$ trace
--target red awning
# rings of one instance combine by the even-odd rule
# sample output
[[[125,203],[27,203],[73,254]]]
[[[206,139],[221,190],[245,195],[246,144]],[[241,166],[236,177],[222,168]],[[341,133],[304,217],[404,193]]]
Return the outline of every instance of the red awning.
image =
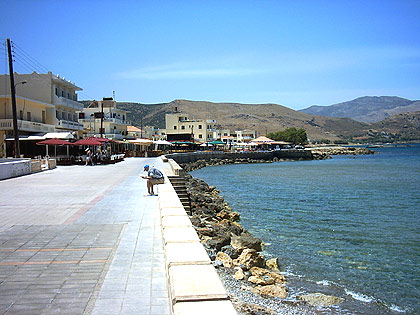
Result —
[[[68,142],[70,141],[61,140],[63,139],[52,138],[54,139],[49,139],[41,141],[36,143],[38,145],[72,145],[73,143]]]

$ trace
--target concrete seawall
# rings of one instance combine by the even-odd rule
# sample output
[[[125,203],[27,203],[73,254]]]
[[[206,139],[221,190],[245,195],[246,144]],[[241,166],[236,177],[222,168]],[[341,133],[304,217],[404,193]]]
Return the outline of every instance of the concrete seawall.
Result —
[[[167,158],[175,160],[179,164],[187,163],[191,163],[199,160],[203,160],[208,161],[212,159],[243,159],[266,160],[273,160],[275,157],[279,159],[304,159],[308,160],[313,159],[312,154],[310,150],[279,150],[277,151],[266,151],[256,152],[252,151],[248,152],[220,152],[222,151],[206,152],[182,153],[165,155]]]

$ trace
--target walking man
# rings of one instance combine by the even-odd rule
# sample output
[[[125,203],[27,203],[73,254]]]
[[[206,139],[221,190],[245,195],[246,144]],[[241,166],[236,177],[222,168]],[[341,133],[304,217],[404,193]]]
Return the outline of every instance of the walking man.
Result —
[[[159,184],[163,184],[164,182],[164,177],[161,171],[156,168],[145,165],[143,170],[148,172],[147,176],[141,176],[142,178],[147,179],[147,187],[149,195],[155,195],[154,192],[153,186]]]

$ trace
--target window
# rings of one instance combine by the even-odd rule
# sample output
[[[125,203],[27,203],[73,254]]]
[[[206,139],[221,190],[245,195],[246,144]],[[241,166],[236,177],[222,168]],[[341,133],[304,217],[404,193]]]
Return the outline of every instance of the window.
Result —
[[[27,121],[31,121],[31,112],[27,112]]]
[[[64,93],[65,95],[64,91],[61,91],[61,96],[64,97]]]
[[[181,127],[182,130],[185,130],[185,126],[183,124]]]
[[[175,127],[172,129],[176,130],[177,128],[177,126],[173,126]]]
[[[23,110],[20,110],[19,112],[19,116],[20,118],[18,119],[23,120],[24,118],[23,119],[24,115]]]
[[[202,139],[203,138],[201,133],[200,135],[199,133],[199,139]]]
[[[70,97],[70,93],[67,93],[67,98],[70,99],[72,99]]]
[[[198,128],[201,129],[202,129],[202,125],[198,125]]]
[[[46,111],[42,111],[42,123],[44,123],[45,125],[46,121]]]
[[[58,88],[55,88],[55,93],[57,97],[59,94],[58,92]]]

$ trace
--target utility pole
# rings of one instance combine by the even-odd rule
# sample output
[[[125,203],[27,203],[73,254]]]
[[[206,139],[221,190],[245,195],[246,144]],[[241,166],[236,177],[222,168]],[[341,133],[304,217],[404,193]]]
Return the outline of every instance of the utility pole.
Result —
[[[104,137],[103,136],[103,126],[104,114],[103,107],[104,109],[103,102],[102,100],[101,105],[101,118],[100,133],[100,138]]]
[[[12,56],[10,38],[7,38],[8,59],[9,63],[9,73],[10,79],[11,97],[12,102],[13,124],[14,133],[15,151],[15,157],[18,158],[20,157],[20,153],[19,136],[18,131],[17,116],[16,99],[16,95],[14,79],[13,64],[13,60]]]

